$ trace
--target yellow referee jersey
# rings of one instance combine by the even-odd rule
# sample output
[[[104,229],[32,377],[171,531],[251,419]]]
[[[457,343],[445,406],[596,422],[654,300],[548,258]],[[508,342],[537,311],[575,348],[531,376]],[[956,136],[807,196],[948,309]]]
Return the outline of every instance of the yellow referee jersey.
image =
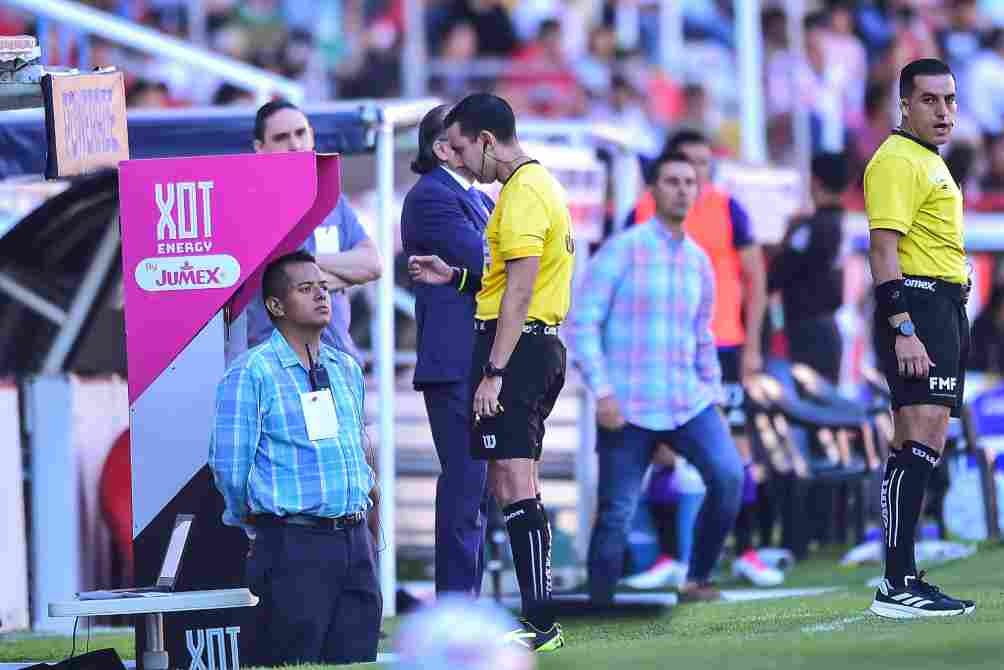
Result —
[[[570,306],[574,256],[571,219],[564,189],[546,169],[536,162],[519,166],[504,185],[486,229],[488,251],[481,289],[477,295],[476,318],[483,320],[497,319],[506,285],[506,261],[530,257],[540,257],[540,263],[527,318],[555,326],[564,320]]]
[[[878,149],[867,166],[864,177],[865,205],[870,229],[890,229],[902,233],[898,246],[900,267],[903,274],[930,277],[964,285],[968,279],[963,238],[963,195],[936,148],[895,130]]]

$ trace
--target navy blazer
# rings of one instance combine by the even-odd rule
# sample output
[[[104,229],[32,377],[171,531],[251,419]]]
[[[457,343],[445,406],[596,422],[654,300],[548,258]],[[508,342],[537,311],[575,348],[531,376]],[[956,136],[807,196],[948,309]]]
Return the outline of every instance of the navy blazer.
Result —
[[[475,276],[472,281],[479,281],[484,266],[484,235],[487,219],[453,176],[440,167],[422,176],[406,196],[402,210],[401,231],[405,255],[438,255],[449,265],[467,268]],[[423,384],[466,381],[473,355],[475,302],[472,292],[459,292],[452,286],[434,286],[412,283],[416,299],[417,343],[417,363],[414,376],[415,389],[420,389]],[[487,195],[479,192],[489,213],[495,205]]]

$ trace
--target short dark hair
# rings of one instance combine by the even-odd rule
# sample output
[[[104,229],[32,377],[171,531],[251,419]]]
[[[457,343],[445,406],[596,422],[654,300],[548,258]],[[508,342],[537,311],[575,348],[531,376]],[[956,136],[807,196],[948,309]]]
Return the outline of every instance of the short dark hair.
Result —
[[[948,65],[940,59],[932,58],[923,58],[912,61],[901,70],[899,81],[899,94],[901,99],[906,99],[911,97],[915,89],[915,76],[927,76],[950,75],[955,76]]]
[[[424,175],[439,166],[441,162],[434,152],[433,147],[435,140],[445,132],[445,126],[444,121],[450,110],[450,106],[444,104],[434,108],[425,115],[419,125],[419,131],[418,154],[415,160],[410,165],[411,170],[417,174]]]
[[[828,12],[824,10],[818,10],[808,13],[803,20],[803,27],[805,31],[828,28],[830,24],[830,16]]]
[[[661,170],[664,165],[672,163],[684,163],[693,167],[693,165],[686,155],[678,151],[668,151],[661,154],[650,164],[647,176],[647,182],[649,186],[654,185],[657,180]]]
[[[553,18],[543,19],[539,25],[537,35],[538,39],[544,38],[555,32],[560,32],[562,28],[562,23],[557,19]]]
[[[710,146],[710,142],[706,135],[699,131],[691,129],[683,129],[672,135],[665,145],[663,153],[677,153],[681,151],[681,147],[688,144],[697,144]]]
[[[846,189],[850,180],[850,171],[847,159],[843,153],[820,153],[813,157],[811,163],[811,175],[820,182],[825,190],[833,194],[842,194]]]
[[[500,142],[507,143],[514,139],[516,135],[514,112],[508,102],[501,97],[488,93],[475,93],[465,97],[451,109],[444,120],[444,127],[448,128],[455,123],[459,124],[460,133],[466,137],[473,139],[482,131],[490,131]]]
[[[297,111],[301,111],[299,107],[290,101],[283,99],[268,101],[258,109],[255,120],[254,131],[254,136],[257,141],[265,142],[265,131],[268,119],[276,113],[284,109],[292,109]]]
[[[212,104],[218,106],[229,105],[249,96],[253,96],[252,92],[240,87],[234,85],[228,82],[224,82],[215,92],[212,99]]]
[[[281,256],[270,262],[265,268],[262,279],[262,301],[266,304],[268,299],[272,297],[283,299],[290,289],[290,282],[289,277],[285,270],[287,266],[299,263],[316,263],[316,258],[307,251],[299,250]],[[274,320],[273,316],[266,308],[269,318]]]

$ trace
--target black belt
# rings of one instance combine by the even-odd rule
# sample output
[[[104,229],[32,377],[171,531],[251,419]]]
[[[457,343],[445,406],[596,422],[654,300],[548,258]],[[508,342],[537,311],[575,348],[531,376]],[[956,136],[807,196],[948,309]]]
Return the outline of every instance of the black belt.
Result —
[[[365,512],[357,512],[340,517],[329,518],[300,514],[294,514],[282,516],[267,514],[253,515],[250,520],[251,525],[258,527],[277,527],[290,525],[330,530],[340,530],[355,526],[364,521],[366,517]]]
[[[559,325],[549,325],[537,320],[526,322],[522,328],[522,333],[530,335],[547,335],[554,336],[558,335]],[[481,332],[494,332],[497,327],[497,319],[487,320],[474,319],[474,330]]]
[[[925,291],[946,297],[956,302],[962,302],[965,295],[965,288],[963,285],[929,277],[909,275],[904,275],[904,287],[908,289],[915,290]]]

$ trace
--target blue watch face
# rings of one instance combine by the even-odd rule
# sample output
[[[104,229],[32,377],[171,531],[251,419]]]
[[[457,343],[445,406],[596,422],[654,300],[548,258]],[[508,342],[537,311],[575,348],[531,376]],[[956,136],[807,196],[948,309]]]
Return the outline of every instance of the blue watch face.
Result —
[[[915,331],[914,324],[910,321],[905,321],[898,324],[897,330],[899,334],[905,337],[909,337],[913,336]]]

